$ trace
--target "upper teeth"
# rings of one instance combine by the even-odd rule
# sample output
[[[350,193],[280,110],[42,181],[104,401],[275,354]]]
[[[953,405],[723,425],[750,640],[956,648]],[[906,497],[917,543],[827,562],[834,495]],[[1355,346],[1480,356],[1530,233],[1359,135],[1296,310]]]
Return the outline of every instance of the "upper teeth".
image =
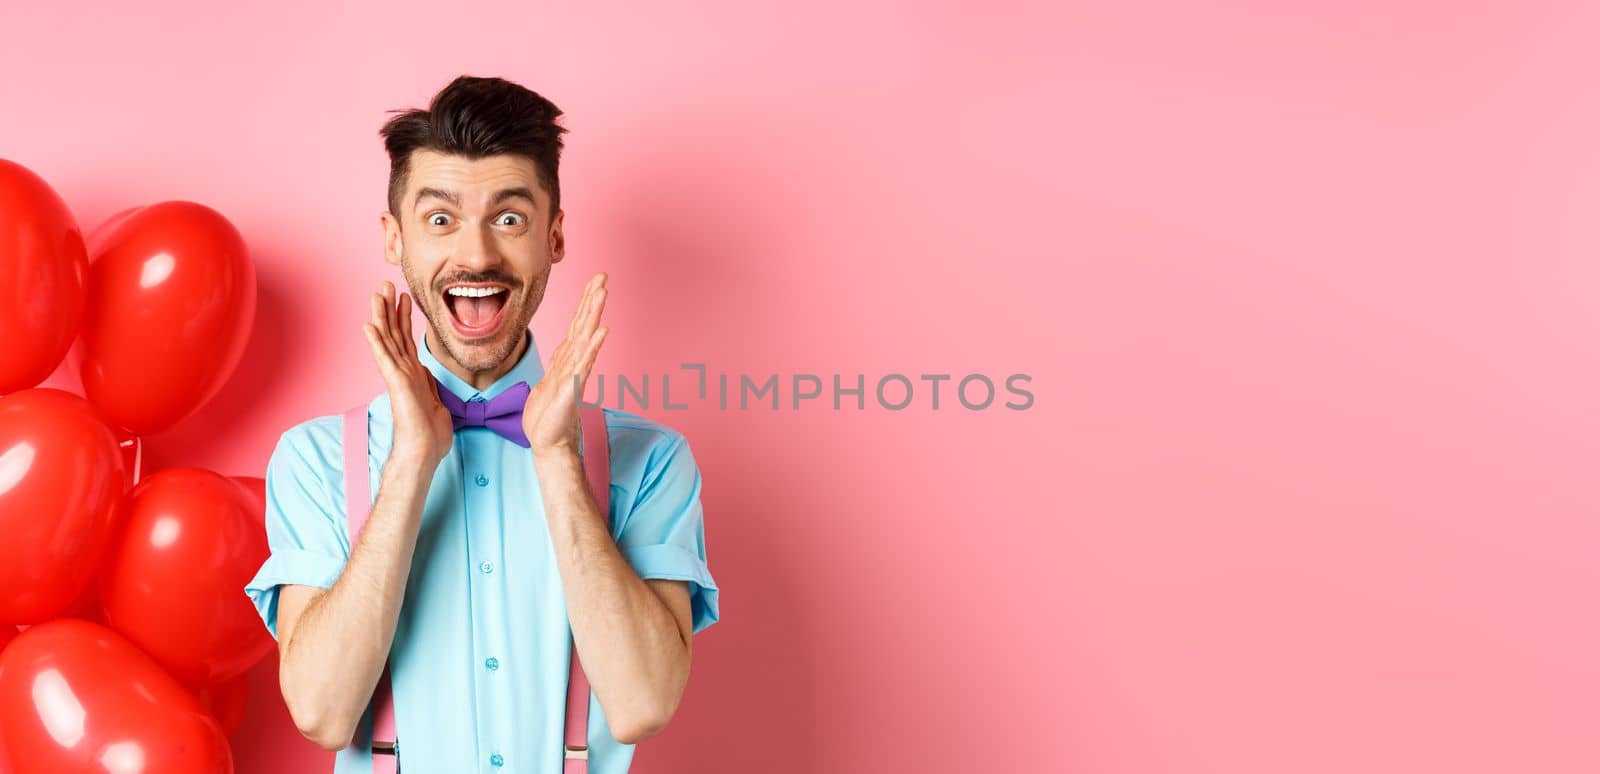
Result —
[[[462,287],[452,287],[447,290],[447,294],[456,296],[479,297],[484,297],[502,292],[505,288],[495,287],[482,288]]]

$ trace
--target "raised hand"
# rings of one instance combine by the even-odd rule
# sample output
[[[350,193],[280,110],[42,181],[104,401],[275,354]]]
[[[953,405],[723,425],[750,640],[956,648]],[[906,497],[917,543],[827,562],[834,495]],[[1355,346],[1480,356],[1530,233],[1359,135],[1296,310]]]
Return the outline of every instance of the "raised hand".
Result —
[[[391,455],[404,455],[422,462],[435,465],[447,455],[453,443],[453,425],[451,415],[438,396],[435,378],[419,361],[411,325],[411,298],[403,292],[396,303],[393,284],[386,280],[372,298],[372,318],[363,328],[374,359],[386,384],[394,422],[394,445]]]
[[[586,285],[566,338],[553,353],[544,375],[533,388],[524,406],[522,418],[523,430],[535,455],[569,451],[576,455],[578,447],[578,402],[608,329],[598,326],[606,297],[606,274],[602,272],[594,275]]]

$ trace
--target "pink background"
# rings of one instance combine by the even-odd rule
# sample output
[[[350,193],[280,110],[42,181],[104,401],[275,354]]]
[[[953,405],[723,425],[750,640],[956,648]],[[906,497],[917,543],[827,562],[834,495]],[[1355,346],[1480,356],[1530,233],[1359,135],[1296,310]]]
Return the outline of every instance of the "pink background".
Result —
[[[381,390],[359,329],[370,289],[400,275],[379,256],[386,163],[376,133],[388,109],[420,105],[455,74],[505,75],[553,98],[572,130],[562,172],[569,251],[534,326],[548,355],[591,271],[612,273],[602,373],[664,373],[692,360],[728,374],[1032,373],[1031,411],[931,409],[924,393],[910,410],[648,410],[689,435],[704,471],[709,564],[722,587],[723,621],[697,638],[692,682],[668,732],[640,745],[635,772],[988,771],[1154,772],[1593,772],[1600,768],[1600,625],[1592,591],[1600,580],[1597,253],[1600,248],[1600,58],[1593,7],[1514,3],[1101,3],[1099,8],[811,2],[772,10],[701,1],[662,9],[584,4],[277,3],[246,15],[200,3],[112,12],[51,3],[0,9],[0,155],[34,168],[61,192],[86,228],[126,206],[184,197],[218,208],[245,233],[260,272],[259,322],[241,370],[199,417],[149,442],[151,462],[259,476],[280,431]],[[240,772],[318,771],[329,757],[296,736],[267,662],[254,672],[248,734],[235,737]]]

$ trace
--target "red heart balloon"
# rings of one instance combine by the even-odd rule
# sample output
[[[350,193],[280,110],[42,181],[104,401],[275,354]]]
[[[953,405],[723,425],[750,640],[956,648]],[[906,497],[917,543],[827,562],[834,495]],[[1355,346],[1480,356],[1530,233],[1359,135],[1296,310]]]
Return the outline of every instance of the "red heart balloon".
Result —
[[[83,315],[88,262],[83,236],[65,203],[43,179],[20,165],[0,158],[0,343],[0,395],[39,385],[61,363],[79,329]]]
[[[106,623],[98,600],[99,585],[92,579],[85,591],[60,614],[56,618],[72,617],[102,624]]]
[[[60,619],[28,628],[0,653],[0,735],[4,736],[11,769],[20,774],[67,772],[135,774],[226,774],[233,771],[231,752],[221,728],[194,697],[126,639],[100,625],[76,619]]]
[[[125,475],[125,483],[124,490],[130,489],[140,481],[146,471],[147,466],[144,455],[142,438],[113,426],[112,431],[117,435],[119,446],[123,456]]]
[[[265,516],[265,481],[262,477],[244,476],[233,476],[232,480],[244,488],[250,495],[255,510],[251,513],[264,530]]]
[[[225,735],[231,738],[243,720],[247,708],[249,687],[249,674],[245,673],[215,685],[202,688],[197,691],[196,696],[218,722]]]
[[[243,673],[274,648],[274,641],[242,589],[270,554],[265,532],[251,513],[254,507],[245,488],[214,472],[196,468],[173,468],[149,476],[127,494],[121,505],[125,525],[107,557],[101,583],[101,606],[109,625],[135,643],[182,682],[191,686],[213,684]]]
[[[0,654],[2,654],[5,648],[19,633],[16,627],[8,625],[0,625]],[[0,727],[0,774],[12,774],[12,770],[8,763],[10,759],[4,744],[3,727]]]
[[[33,624],[55,617],[84,595],[113,536],[117,503],[124,486],[123,459],[114,434],[84,399],[59,389],[35,388],[0,397],[0,537],[0,623]]]
[[[163,431],[193,414],[220,389],[236,368],[249,338],[256,307],[256,276],[241,235],[227,219],[212,209],[193,202],[168,201],[121,213],[95,236],[96,249],[91,258],[81,345],[75,349],[84,393],[114,425],[141,436]]]
[[[85,241],[89,254],[94,255],[103,251],[106,236],[114,232],[119,225],[130,216],[140,210],[143,206],[133,206],[120,211],[112,215],[93,229]]]

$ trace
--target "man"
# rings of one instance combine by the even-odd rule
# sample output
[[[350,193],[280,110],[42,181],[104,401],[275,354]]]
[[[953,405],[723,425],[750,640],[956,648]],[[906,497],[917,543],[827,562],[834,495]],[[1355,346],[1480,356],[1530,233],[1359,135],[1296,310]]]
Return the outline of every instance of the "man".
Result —
[[[611,458],[611,514],[601,514],[587,485],[579,453],[578,399],[607,330],[599,325],[606,295],[604,273],[590,279],[566,336],[545,370],[528,324],[541,302],[552,267],[565,257],[558,175],[561,111],[543,97],[506,80],[461,76],[436,95],[427,110],[400,111],[382,130],[391,163],[388,210],[381,214],[387,261],[402,268],[410,294],[383,283],[363,330],[387,391],[370,403],[369,479],[377,498],[355,546],[346,535],[340,414],[319,415],[284,432],[267,466],[267,529],[272,554],[245,589],[279,643],[281,691],[297,727],[320,746],[337,751],[335,774],[370,771],[370,719],[364,713],[389,659],[402,772],[561,772],[564,759],[563,728],[571,648],[575,645],[593,692],[589,713],[589,772],[626,772],[636,743],[661,731],[676,709],[689,675],[692,635],[719,620],[717,590],[706,564],[698,467],[682,434],[637,415],[604,408]],[[521,384],[532,388],[520,412],[521,431],[455,425],[446,390],[463,404],[495,400]],[[428,322],[420,348],[411,334],[412,298]]]

